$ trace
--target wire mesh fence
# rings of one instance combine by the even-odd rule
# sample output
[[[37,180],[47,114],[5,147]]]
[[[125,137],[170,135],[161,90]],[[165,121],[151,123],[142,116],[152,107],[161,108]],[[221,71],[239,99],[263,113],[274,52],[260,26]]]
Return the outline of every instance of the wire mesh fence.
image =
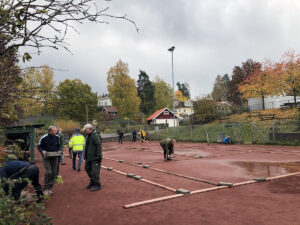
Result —
[[[243,122],[231,122],[223,123],[225,122],[199,125],[193,125],[181,126],[174,128],[161,129],[159,132],[149,132],[148,138],[155,140],[162,139],[168,137],[173,137],[180,141],[202,142],[213,143],[222,142],[225,136],[230,136],[232,141],[235,143],[248,144],[271,144],[294,145],[300,145],[300,121],[290,120],[292,121],[284,120],[273,120],[269,121]]]

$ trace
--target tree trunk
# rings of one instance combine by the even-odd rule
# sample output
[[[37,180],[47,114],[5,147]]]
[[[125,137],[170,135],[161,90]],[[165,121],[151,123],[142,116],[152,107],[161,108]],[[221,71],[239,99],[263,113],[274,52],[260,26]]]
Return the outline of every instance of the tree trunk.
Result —
[[[262,95],[262,107],[264,111],[265,109],[265,98],[263,93]]]

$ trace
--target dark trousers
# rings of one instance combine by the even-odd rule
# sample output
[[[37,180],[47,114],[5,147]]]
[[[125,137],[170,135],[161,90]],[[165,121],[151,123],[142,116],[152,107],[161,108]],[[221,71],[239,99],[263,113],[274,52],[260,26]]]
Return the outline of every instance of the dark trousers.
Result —
[[[58,157],[46,157],[48,158],[43,158],[43,161],[45,169],[44,187],[45,190],[49,190],[52,189],[56,175],[57,175],[57,171]]]
[[[164,144],[160,144],[163,149],[164,153],[164,158],[166,161],[167,157],[167,149],[165,145]]]
[[[133,136],[132,142],[136,142],[136,136]]]
[[[42,187],[39,182],[39,169],[37,166],[33,165],[29,167],[20,174],[19,173],[16,177],[12,177],[15,179],[19,179],[19,178],[23,179],[28,178],[32,183],[32,184],[36,191],[38,197],[39,197],[44,194],[42,192]],[[16,201],[17,200],[18,200],[20,196],[22,191],[27,185],[28,184],[27,181],[23,180],[20,182],[21,181],[16,181],[12,189],[12,195]],[[7,195],[9,191],[9,186],[5,184],[4,189]]]
[[[87,173],[90,179],[90,184],[94,185],[95,186],[101,186],[100,180],[100,176],[101,162],[95,161],[96,160],[92,161],[86,161],[85,164],[85,170]]]
[[[119,136],[119,143],[123,144],[122,143],[123,136]]]
[[[61,156],[59,156],[58,159],[57,168],[57,170],[56,179],[59,174],[59,168],[61,160]]]
[[[81,167],[82,155],[82,153],[84,152],[80,151],[75,152],[77,151],[73,151],[73,160],[72,158],[73,164],[73,169],[76,169],[76,157],[78,153],[78,158],[79,160],[78,165],[78,169],[79,171]]]

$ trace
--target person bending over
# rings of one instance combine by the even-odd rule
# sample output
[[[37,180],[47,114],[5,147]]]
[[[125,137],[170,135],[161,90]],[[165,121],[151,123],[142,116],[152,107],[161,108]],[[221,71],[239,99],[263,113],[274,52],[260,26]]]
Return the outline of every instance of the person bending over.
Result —
[[[163,148],[164,154],[164,159],[165,161],[170,160],[171,160],[171,157],[174,157],[174,145],[176,142],[176,140],[175,139],[165,138],[167,139],[163,139],[160,143],[161,147]]]

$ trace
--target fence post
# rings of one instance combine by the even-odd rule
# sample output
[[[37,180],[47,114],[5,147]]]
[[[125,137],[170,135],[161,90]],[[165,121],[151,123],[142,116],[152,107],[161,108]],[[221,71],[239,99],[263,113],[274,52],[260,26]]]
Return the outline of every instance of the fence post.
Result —
[[[253,144],[254,143],[253,130],[252,121],[250,124],[251,138],[251,143]]]
[[[209,146],[210,145],[209,140],[209,138],[206,125],[205,123],[205,127],[206,137],[208,145]]]
[[[192,124],[190,127],[190,132],[191,140],[192,142]]]
[[[245,143],[243,141],[243,124],[242,122],[240,126],[241,130],[241,143]]]
[[[272,130],[273,142],[275,142],[275,132],[274,121],[272,121]]]

